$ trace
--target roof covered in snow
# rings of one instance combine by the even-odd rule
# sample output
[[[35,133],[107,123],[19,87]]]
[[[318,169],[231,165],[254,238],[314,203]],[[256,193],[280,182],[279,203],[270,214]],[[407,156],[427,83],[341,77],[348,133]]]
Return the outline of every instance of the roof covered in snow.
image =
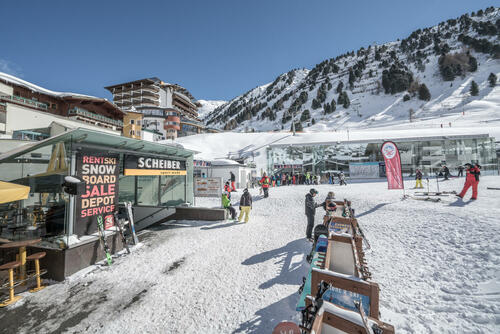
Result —
[[[105,98],[101,98],[88,95],[81,94],[69,92],[59,92],[50,90],[21,79],[6,73],[0,72],[0,81],[20,86],[29,89],[34,92],[47,95],[66,100],[76,99],[77,100],[83,100],[95,102],[101,102],[107,104],[112,108],[121,113],[125,113],[111,102]]]

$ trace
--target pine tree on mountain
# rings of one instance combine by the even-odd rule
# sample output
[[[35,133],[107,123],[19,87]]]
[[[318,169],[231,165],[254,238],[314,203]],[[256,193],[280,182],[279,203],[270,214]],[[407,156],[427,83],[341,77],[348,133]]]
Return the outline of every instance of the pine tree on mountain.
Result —
[[[341,96],[341,103],[340,102],[338,103],[343,105],[342,106],[346,109],[350,106],[350,100],[348,96],[347,92],[343,91],[339,97],[339,100]]]
[[[311,123],[313,126],[316,122],[314,118],[313,119],[312,117]]]
[[[336,109],[336,105],[335,98],[333,98],[330,104],[330,112],[332,112],[333,113]]]
[[[468,64],[469,62],[469,70],[470,72],[474,72],[476,71],[478,67],[477,63],[477,59],[475,57],[471,56],[469,58]]]
[[[342,81],[340,81],[337,86],[336,91],[336,92],[340,94],[342,92],[343,88],[343,86],[344,86]]]
[[[337,102],[338,105],[343,105],[344,103],[344,97],[343,92],[341,92],[338,97]]]
[[[331,112],[330,109],[330,105],[327,103],[323,105],[324,113],[325,114],[329,114]]]
[[[420,100],[429,101],[431,97],[431,95],[428,89],[425,84],[421,84],[418,91],[418,97]]]
[[[315,110],[321,107],[321,103],[319,102],[315,99],[313,99],[312,102],[312,107],[311,105],[312,109],[314,109]]]
[[[471,96],[478,96],[479,92],[479,89],[477,83],[474,81],[471,82],[470,92]]]
[[[489,83],[490,87],[495,87],[497,81],[497,77],[494,73],[490,73],[489,77],[488,78]]]
[[[355,76],[352,70],[352,68],[350,68],[349,71],[349,84],[352,90],[354,84],[355,78]]]

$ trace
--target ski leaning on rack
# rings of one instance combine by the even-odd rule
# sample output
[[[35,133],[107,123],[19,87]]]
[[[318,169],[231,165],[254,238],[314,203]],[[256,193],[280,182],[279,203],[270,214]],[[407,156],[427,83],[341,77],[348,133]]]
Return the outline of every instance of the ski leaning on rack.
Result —
[[[98,229],[100,237],[101,244],[105,252],[108,265],[109,266],[111,266],[112,262],[112,260],[108,245],[106,239],[102,216],[97,216],[97,221]]]
[[[127,253],[130,254],[130,250],[124,233],[123,227],[119,219],[118,218],[118,212],[114,211],[113,215],[115,222],[115,223],[119,230],[119,234],[120,233],[123,245],[126,249]]]
[[[130,232],[131,232],[133,239],[135,245],[136,243],[136,246],[139,242],[135,231],[135,227],[134,222],[132,208],[132,203],[130,202],[126,202],[126,206],[129,223]]]

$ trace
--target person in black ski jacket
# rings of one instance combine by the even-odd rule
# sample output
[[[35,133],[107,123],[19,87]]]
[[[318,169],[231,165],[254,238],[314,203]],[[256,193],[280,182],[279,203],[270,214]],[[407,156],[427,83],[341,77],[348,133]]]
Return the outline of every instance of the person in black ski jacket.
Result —
[[[252,207],[252,198],[248,190],[249,189],[244,188],[243,194],[240,199],[240,207],[239,205],[240,213],[238,219],[239,222],[241,222],[243,218],[244,215],[246,217],[245,218],[244,222],[247,223],[249,219],[249,215]]]
[[[444,176],[444,180],[449,180],[449,176],[451,176],[449,169],[445,164],[442,168],[442,171]]]
[[[319,192],[315,189],[313,187],[305,197],[305,212],[307,219],[306,238],[311,240],[312,236],[312,232],[314,225],[314,220],[316,209],[316,208],[320,207],[324,204],[323,203],[319,204],[315,202],[314,198],[318,193]]]

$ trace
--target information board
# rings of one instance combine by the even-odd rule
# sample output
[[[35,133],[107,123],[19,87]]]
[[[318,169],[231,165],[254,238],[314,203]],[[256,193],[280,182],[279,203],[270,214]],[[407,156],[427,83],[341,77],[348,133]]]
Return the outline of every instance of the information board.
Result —
[[[218,177],[203,178],[199,177],[194,177],[194,195],[197,197],[217,197],[215,198],[221,197],[222,191],[222,178]]]

